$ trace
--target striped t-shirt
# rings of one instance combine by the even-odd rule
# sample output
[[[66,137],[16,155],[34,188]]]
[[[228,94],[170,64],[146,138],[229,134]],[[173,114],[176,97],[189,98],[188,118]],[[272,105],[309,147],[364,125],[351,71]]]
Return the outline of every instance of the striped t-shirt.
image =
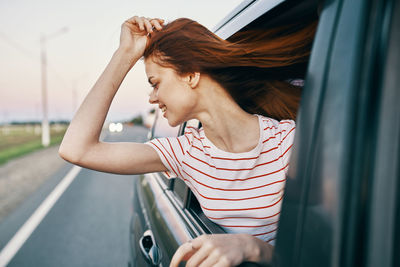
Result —
[[[239,153],[226,152],[218,148],[207,139],[202,128],[187,127],[183,136],[154,139],[147,143],[155,149],[164,165],[168,169],[167,176],[171,178],[176,177],[182,178],[196,196],[205,215],[211,220],[219,225],[228,233],[247,233],[273,244],[275,239],[281,206],[288,165],[295,132],[295,122],[291,120],[277,121],[273,119],[257,115],[259,119],[260,131],[260,138],[257,146],[249,152]]]

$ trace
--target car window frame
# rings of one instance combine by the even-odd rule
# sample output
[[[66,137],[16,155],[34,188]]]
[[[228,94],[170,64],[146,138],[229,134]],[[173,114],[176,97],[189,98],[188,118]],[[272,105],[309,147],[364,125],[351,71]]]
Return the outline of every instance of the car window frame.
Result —
[[[309,5],[316,1],[311,0],[307,0],[300,4],[291,1],[277,0],[273,3],[268,0],[262,0],[258,1],[254,0],[249,0],[243,2],[223,20],[220,24],[216,26],[214,32],[222,38],[227,39],[241,30],[251,27],[259,28],[261,24],[267,23],[262,18],[268,17],[268,20],[271,20],[275,23],[280,23],[284,20],[293,20],[295,17],[288,18],[286,12],[282,18],[281,13],[282,10],[290,9],[292,13],[299,14],[299,10],[310,12],[314,12],[309,10],[308,9]],[[223,232],[222,228],[221,228],[207,218],[202,211],[196,198],[192,191],[186,186],[185,191],[178,194],[174,191],[176,178],[171,178],[169,179],[164,176],[164,179],[168,179],[168,182],[166,189],[168,189],[182,208],[186,210],[201,224],[205,227],[207,231]],[[183,135],[187,126],[187,122],[184,122],[181,126],[178,136]],[[198,128],[202,127],[200,121],[198,124]]]
[[[168,178],[165,173],[161,172],[157,172],[157,177],[161,186],[165,189],[167,189],[171,190],[171,189],[174,185],[174,179],[176,178]],[[160,110],[156,109],[155,112],[155,116],[153,124],[149,132],[149,141],[155,138],[160,138],[165,137],[167,136],[157,136],[155,135],[157,124],[157,123],[161,117],[159,116],[160,112]],[[184,131],[185,123],[184,123],[180,125],[177,131],[177,136],[180,136],[183,131]]]

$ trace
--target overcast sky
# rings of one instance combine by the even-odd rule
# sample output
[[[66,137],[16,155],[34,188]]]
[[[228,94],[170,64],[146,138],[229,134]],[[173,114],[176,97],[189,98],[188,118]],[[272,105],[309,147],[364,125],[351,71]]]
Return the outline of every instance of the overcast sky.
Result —
[[[42,117],[41,102],[40,35],[51,36],[64,27],[69,28],[67,32],[55,35],[47,40],[49,117],[54,120],[71,119],[74,111],[98,78],[118,46],[120,27],[124,20],[135,15],[150,17],[160,17],[168,21],[180,17],[187,17],[197,21],[211,29],[243,0],[203,0],[193,1],[175,0],[171,1],[163,0],[24,0],[0,0],[0,122],[19,120],[38,120]],[[143,63],[140,61],[128,75],[114,100],[109,113],[108,120],[123,120],[132,118],[135,114],[147,112],[151,107],[147,100],[150,88],[145,75]]]

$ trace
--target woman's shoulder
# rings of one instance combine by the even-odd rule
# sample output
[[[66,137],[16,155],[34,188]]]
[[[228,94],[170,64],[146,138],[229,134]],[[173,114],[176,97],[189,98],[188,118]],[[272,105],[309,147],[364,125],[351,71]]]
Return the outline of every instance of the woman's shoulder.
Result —
[[[263,140],[264,145],[269,145],[278,146],[286,140],[293,143],[293,137],[295,133],[296,124],[294,120],[287,119],[279,121],[275,119],[263,116],[260,116],[260,127],[263,131],[264,141]]]
[[[258,115],[260,119],[260,125],[263,127],[264,131],[268,131],[269,130],[274,132],[278,132],[282,130],[286,130],[292,128],[294,128],[296,125],[295,121],[290,119],[281,120],[279,121],[275,119],[268,117],[260,115]]]

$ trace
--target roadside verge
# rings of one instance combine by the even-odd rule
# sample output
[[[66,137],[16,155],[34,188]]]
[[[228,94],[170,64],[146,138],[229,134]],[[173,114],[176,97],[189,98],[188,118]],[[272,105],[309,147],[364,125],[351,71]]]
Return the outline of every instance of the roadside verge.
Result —
[[[0,222],[28,197],[34,192],[50,177],[60,168],[66,163],[58,155],[58,145],[36,151],[24,156],[11,160],[0,166]]]

